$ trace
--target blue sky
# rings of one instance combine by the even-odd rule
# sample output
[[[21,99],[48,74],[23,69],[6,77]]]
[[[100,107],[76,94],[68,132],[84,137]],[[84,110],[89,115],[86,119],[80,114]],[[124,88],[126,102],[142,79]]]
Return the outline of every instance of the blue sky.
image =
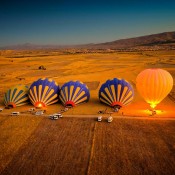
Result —
[[[175,1],[171,0],[147,1],[143,0],[131,0],[133,1],[125,0],[121,1],[115,0],[103,0],[99,1],[95,0],[94,1],[90,0],[73,0],[69,1],[63,0],[52,0],[48,1],[40,0],[25,0],[21,1],[13,0],[5,0],[0,3],[0,46],[28,43],[39,44],[61,44],[59,45],[72,44],[97,43],[132,37],[169,31],[175,31]]]

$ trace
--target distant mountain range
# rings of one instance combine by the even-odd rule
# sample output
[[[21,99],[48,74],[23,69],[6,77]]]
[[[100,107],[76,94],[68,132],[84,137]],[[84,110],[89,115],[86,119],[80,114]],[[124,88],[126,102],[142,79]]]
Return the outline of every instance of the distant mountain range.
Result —
[[[159,50],[160,49],[175,49],[175,32],[166,32],[162,33],[143,36],[132,38],[116,40],[111,42],[107,42],[103,43],[95,44],[75,45],[38,45],[27,43],[19,45],[14,45],[2,47],[0,47],[0,50],[31,50],[50,49],[68,49],[72,48],[79,49],[107,49],[126,50],[138,50],[147,49],[145,50],[155,49]]]
[[[42,49],[40,50],[45,49],[57,49],[68,48],[73,47],[75,46],[60,45],[40,45],[28,43],[24,43],[26,44],[11,45],[2,47],[0,47],[0,50],[38,50]]]
[[[175,45],[175,32],[166,32],[162,33],[143,36],[133,38],[117,40],[115,41],[103,43],[93,45],[93,48],[99,48],[104,49],[102,48],[108,49],[106,48],[113,49],[120,49],[137,48],[149,47],[158,46],[156,47],[164,46],[164,47],[168,45],[169,46]]]

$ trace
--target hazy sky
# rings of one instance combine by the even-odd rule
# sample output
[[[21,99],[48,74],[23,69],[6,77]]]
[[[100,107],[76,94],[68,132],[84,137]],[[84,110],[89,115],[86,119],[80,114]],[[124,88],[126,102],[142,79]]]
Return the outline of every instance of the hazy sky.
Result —
[[[175,0],[161,0],[157,1],[143,0],[99,0],[50,0],[46,1],[42,0],[4,0],[0,2],[0,46],[15,44],[31,43],[36,44],[73,44],[94,43],[110,41],[126,38],[170,31],[175,31]]]

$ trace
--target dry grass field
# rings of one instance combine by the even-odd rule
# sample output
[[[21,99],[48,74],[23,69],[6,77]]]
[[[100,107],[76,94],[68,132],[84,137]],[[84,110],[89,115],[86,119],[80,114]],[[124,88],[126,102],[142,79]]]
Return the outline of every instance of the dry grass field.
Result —
[[[157,107],[157,115],[153,117],[149,116],[149,106],[138,93],[135,86],[136,75],[145,68],[156,67],[162,68],[170,72],[175,80],[175,51],[153,51],[102,53],[70,54],[66,54],[56,51],[0,51],[0,107],[3,107],[3,94],[12,86],[18,84],[25,84],[30,86],[31,83],[41,77],[46,77],[54,79],[60,86],[66,82],[72,80],[79,80],[87,84],[90,90],[91,97],[89,102],[76,107],[65,113],[65,117],[56,121],[49,120],[48,117],[36,117],[24,112],[33,106],[30,104],[10,110],[6,109],[0,113],[0,174],[5,175],[36,175],[40,174],[45,175],[51,174],[68,175],[79,175],[86,174],[90,175],[129,174],[133,175],[142,174],[158,174],[173,175],[175,170],[175,85],[171,92]],[[99,123],[95,121],[98,111],[107,108],[110,112],[110,108],[100,103],[98,99],[98,91],[102,83],[115,77],[125,78],[133,85],[135,92],[135,97],[133,103],[121,109],[119,113],[114,114],[114,121],[110,124],[105,121]],[[46,116],[59,111],[64,107],[59,103],[48,106]],[[19,111],[24,113],[18,117],[12,117],[8,115],[13,111]],[[39,70],[38,67],[42,65],[46,66],[46,70]]]
[[[133,175],[140,174],[159,174],[172,175],[175,171],[175,137],[174,133],[175,129],[175,120],[171,121],[165,120],[151,120],[127,118],[127,119],[117,118],[110,124],[105,121],[98,123],[92,118],[63,118],[56,121],[52,121],[46,118],[43,118],[35,130],[29,136],[25,136],[23,143],[16,151],[9,155],[9,162],[1,173],[3,175],[30,175],[39,174],[46,175],[50,174],[55,175],[80,175],[84,174],[93,175],[102,175],[111,174],[120,175],[129,174]],[[16,130],[22,130],[18,122],[7,132],[16,133]],[[16,136],[9,134],[9,139],[15,138],[13,145],[18,142]],[[1,158],[7,158],[4,154]],[[26,117],[28,121],[31,117]]]
[[[170,72],[175,78],[175,51],[153,51],[127,52],[105,53],[70,54],[64,54],[59,52],[53,51],[1,51],[0,56],[0,77],[1,81],[0,92],[0,105],[3,105],[3,94],[12,86],[18,84],[23,84],[30,85],[34,81],[42,77],[46,77],[54,79],[60,86],[66,82],[72,80],[79,80],[87,84],[90,90],[91,97],[89,103],[82,105],[69,111],[68,114],[74,115],[81,114],[96,114],[98,111],[107,108],[103,104],[99,103],[98,96],[98,91],[102,83],[104,83],[107,79],[111,79],[115,77],[127,79],[133,85],[135,92],[135,97],[133,103],[122,109],[125,115],[140,116],[149,115],[145,110],[149,108],[149,106],[138,93],[135,87],[135,81],[138,74],[145,68],[156,67],[162,68]],[[173,101],[175,101],[175,85],[170,95],[156,107],[161,110],[160,116],[174,116],[174,105]],[[48,107],[48,113],[52,113],[58,111],[63,107],[58,103]],[[20,107],[18,111],[24,111],[32,105]],[[38,67],[42,65],[46,66],[46,70],[39,70]]]
[[[16,154],[11,162],[2,174],[44,174],[85,174],[87,170],[89,159],[89,153],[91,148],[92,136],[94,127],[94,122],[88,122],[91,120],[84,119],[80,120],[72,119],[64,119],[57,122],[54,122],[48,119],[44,119],[35,131],[27,141],[23,145]]]
[[[104,174],[134,174],[132,175],[141,174],[165,174],[167,175],[174,174],[175,170],[175,138],[174,134],[175,126],[175,121],[158,121],[127,119],[116,119],[116,121],[109,126],[107,123],[97,123],[95,133],[93,154],[90,167],[89,174],[93,175]]]
[[[23,117],[17,118],[6,116],[0,116],[0,173],[4,168],[11,160],[17,151],[21,146],[24,142],[31,134],[35,129],[39,123],[39,122],[43,119],[30,116],[32,117]]]

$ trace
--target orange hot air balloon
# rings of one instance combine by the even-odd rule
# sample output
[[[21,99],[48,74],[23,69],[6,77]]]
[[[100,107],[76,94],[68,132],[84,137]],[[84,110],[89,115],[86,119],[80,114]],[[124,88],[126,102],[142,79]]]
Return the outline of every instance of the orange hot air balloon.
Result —
[[[157,104],[158,104],[168,95],[171,90],[173,86],[173,79],[170,73],[165,70],[156,68],[158,69],[146,69],[139,74],[136,79],[136,86],[139,92],[146,102],[150,104],[151,108],[155,108]]]

